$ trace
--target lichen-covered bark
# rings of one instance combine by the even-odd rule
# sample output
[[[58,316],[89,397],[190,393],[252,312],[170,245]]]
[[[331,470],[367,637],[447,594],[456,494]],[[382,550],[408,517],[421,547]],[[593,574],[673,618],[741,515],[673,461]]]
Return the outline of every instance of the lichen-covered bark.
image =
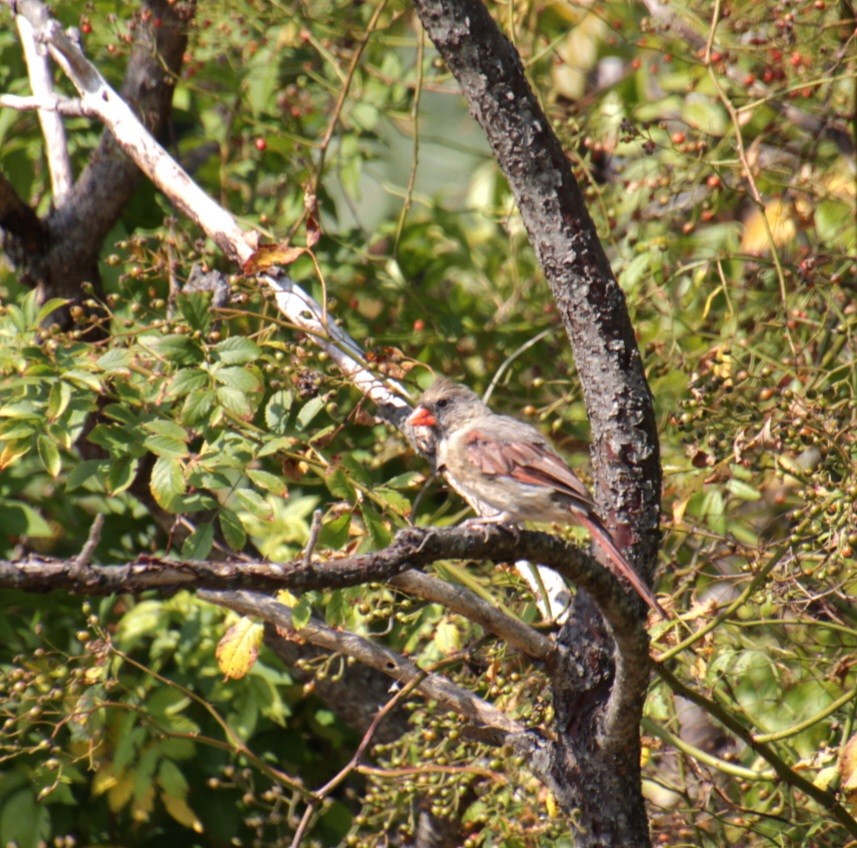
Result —
[[[647,576],[653,571],[658,550],[661,471],[653,405],[623,294],[614,277],[565,154],[526,79],[519,54],[501,32],[480,0],[414,0],[414,5],[431,40],[458,81],[474,117],[480,123],[516,197],[521,214],[570,338],[593,433],[592,456],[597,500],[603,519],[634,564]],[[581,846],[644,846],[650,844],[640,786],[638,729],[647,679],[647,639],[641,625],[642,610],[620,627],[622,646],[613,654],[609,636],[588,604],[583,604],[560,638],[562,648],[551,668],[557,724],[557,740],[548,753],[555,791],[566,808],[578,808],[582,827],[575,838]]]

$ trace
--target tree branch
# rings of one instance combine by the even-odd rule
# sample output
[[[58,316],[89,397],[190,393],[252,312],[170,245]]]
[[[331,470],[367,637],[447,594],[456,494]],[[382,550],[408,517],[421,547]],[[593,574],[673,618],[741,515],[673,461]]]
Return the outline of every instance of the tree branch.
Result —
[[[246,591],[224,592],[201,590],[197,595],[202,599],[229,608],[243,615],[256,616],[275,625],[284,638],[302,640],[334,652],[353,657],[362,663],[386,674],[404,686],[425,677],[416,687],[425,697],[433,699],[446,708],[454,710],[475,723],[501,733],[488,734],[496,744],[504,744],[506,734],[524,733],[524,727],[490,704],[439,675],[426,673],[413,662],[391,650],[352,633],[333,629],[313,618],[303,627],[296,629],[293,624],[291,610],[271,597]]]
[[[619,624],[636,610],[636,601],[611,574],[582,549],[544,532],[521,531],[515,540],[501,527],[487,527],[474,530],[462,527],[428,529],[412,527],[401,530],[391,545],[380,551],[335,559],[273,563],[239,560],[219,562],[174,559],[141,555],[137,560],[120,565],[92,565],[80,560],[55,559],[32,555],[16,562],[0,561],[0,587],[31,592],[61,590],[92,596],[142,592],[154,589],[171,592],[186,589],[276,591],[287,588],[294,591],[342,588],[387,580],[415,568],[443,559],[511,561],[519,557],[546,564],[595,597],[609,621]],[[527,654],[544,659],[552,653],[548,640],[479,601],[451,588],[444,589],[425,577],[405,577],[401,586],[442,602],[448,601],[464,615],[472,614],[479,623],[510,635],[512,643]]]
[[[44,138],[49,171],[51,176],[53,199],[55,205],[61,204],[71,189],[73,180],[71,164],[67,148],[64,126],[58,112],[49,110],[40,110],[38,116]],[[54,99],[53,88],[48,57],[44,48],[37,44],[32,26],[26,18],[18,16],[16,22],[21,40],[32,91],[35,99],[48,100]]]

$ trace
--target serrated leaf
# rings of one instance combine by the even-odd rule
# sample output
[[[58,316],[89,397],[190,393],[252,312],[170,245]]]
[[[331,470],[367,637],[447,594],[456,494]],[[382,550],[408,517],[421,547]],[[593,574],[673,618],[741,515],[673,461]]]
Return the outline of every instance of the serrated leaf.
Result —
[[[168,511],[172,511],[176,501],[186,492],[182,465],[178,460],[171,458],[159,457],[153,467],[150,480],[150,490],[158,505]]]
[[[228,366],[220,368],[213,372],[214,379],[220,384],[241,392],[247,394],[258,392],[261,390],[261,383],[258,377],[253,372],[246,368],[241,366]]]
[[[406,517],[410,515],[411,511],[411,504],[409,500],[400,493],[385,486],[377,486],[372,491],[377,502],[379,502],[394,513],[401,517]]]
[[[284,436],[269,439],[259,450],[256,455],[261,458],[274,454],[281,450],[289,450],[295,446],[299,440],[294,437]]]
[[[334,590],[325,608],[325,620],[330,626],[337,627],[342,627],[348,625],[353,604],[350,599],[346,590]]]
[[[146,438],[143,446],[160,458],[171,459],[179,459],[187,456],[189,452],[184,442],[178,439],[163,435],[153,435]]]
[[[70,382],[79,384],[95,393],[100,393],[103,388],[102,381],[97,377],[89,372],[81,371],[77,369],[69,369],[63,371],[63,378]]]
[[[387,546],[390,542],[392,538],[392,534],[383,521],[380,515],[368,504],[364,504],[361,508],[361,512],[366,528],[375,547],[379,549]]]
[[[282,433],[287,429],[290,416],[290,412],[294,401],[294,393],[290,390],[281,390],[272,394],[265,408],[265,420],[269,430],[275,433]]]
[[[272,518],[273,510],[272,506],[258,493],[254,490],[246,488],[236,488],[234,492],[235,497],[248,512],[260,520],[267,521]]]
[[[197,527],[187,538],[182,545],[181,552],[182,558],[192,560],[205,560],[208,556],[213,546],[214,534],[214,527],[209,521]]]
[[[225,386],[220,386],[216,391],[216,397],[219,403],[228,411],[245,420],[249,420],[252,416],[253,412],[247,397],[242,391]]]
[[[298,412],[296,418],[296,422],[301,429],[305,429],[324,407],[327,401],[322,397],[315,397],[308,401]]]
[[[280,497],[286,497],[288,494],[287,486],[282,477],[268,472],[256,469],[247,469],[246,473],[249,479],[262,488]]]
[[[54,478],[58,476],[61,470],[61,459],[59,451],[55,443],[43,434],[37,435],[37,450],[40,461],[47,472]]]
[[[127,372],[134,361],[134,357],[130,350],[126,348],[120,348],[114,347],[107,351],[96,360],[96,364],[98,368],[107,373],[122,372]]]
[[[356,491],[348,479],[344,469],[339,465],[326,470],[324,474],[324,480],[327,487],[334,497],[353,503],[356,501]]]
[[[206,372],[198,368],[190,367],[181,369],[174,374],[170,380],[167,392],[167,396],[172,399],[185,396],[193,391],[203,389],[207,386],[210,378]]]
[[[213,419],[212,410],[216,401],[216,394],[212,389],[191,391],[187,396],[181,410],[181,420],[183,424],[193,427]]]
[[[231,549],[235,551],[242,551],[246,543],[246,532],[237,514],[233,511],[225,507],[220,510],[219,517],[219,522],[224,538]]]
[[[337,517],[333,520],[324,524],[319,535],[319,546],[336,550],[342,548],[348,540],[351,521],[351,513],[346,513]]]
[[[230,365],[240,365],[254,362],[262,356],[262,349],[254,342],[249,339],[242,337],[233,336],[223,340],[216,345],[214,350],[221,362]]]
[[[409,489],[419,485],[425,482],[425,475],[420,472],[407,472],[390,478],[385,485],[391,488],[398,489]]]
[[[175,302],[183,318],[191,329],[205,333],[210,329],[212,309],[211,296],[205,292],[181,292],[176,297]]]
[[[243,678],[252,668],[258,656],[259,648],[262,642],[264,634],[264,625],[244,616],[231,627],[227,631],[218,643],[216,650],[216,660],[221,671],[227,678],[236,679]]]
[[[179,365],[192,365],[201,363],[204,359],[203,353],[197,342],[188,336],[175,334],[163,336],[156,336],[152,335],[140,337],[140,343],[154,351],[163,360]]]

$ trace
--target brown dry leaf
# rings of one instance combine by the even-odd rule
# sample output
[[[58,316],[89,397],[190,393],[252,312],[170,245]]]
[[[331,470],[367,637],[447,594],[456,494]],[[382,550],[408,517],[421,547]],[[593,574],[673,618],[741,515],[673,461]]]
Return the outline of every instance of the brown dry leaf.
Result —
[[[308,247],[294,247],[283,244],[264,244],[259,246],[251,256],[242,266],[242,271],[246,276],[262,272],[273,266],[288,266],[307,251]]]

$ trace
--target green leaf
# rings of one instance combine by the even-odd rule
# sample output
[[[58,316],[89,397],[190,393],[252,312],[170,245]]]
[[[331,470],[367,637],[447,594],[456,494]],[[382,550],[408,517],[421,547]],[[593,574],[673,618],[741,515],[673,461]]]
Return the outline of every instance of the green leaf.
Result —
[[[36,848],[50,837],[51,817],[48,805],[37,801],[31,788],[27,787],[7,797],[0,808],[0,844],[5,846],[13,844],[20,848]]]
[[[182,423],[190,427],[197,426],[207,422],[213,423],[214,411],[217,395],[213,390],[206,389],[193,391],[188,394],[182,407],[180,415]]]
[[[239,390],[221,385],[216,391],[216,396],[218,401],[226,410],[240,418],[248,421],[252,418],[253,412],[252,408],[245,393]]]
[[[349,533],[351,522],[351,513],[347,512],[324,524],[319,535],[319,546],[336,550],[341,549],[346,543],[349,537]]]
[[[273,511],[272,506],[260,495],[254,490],[246,488],[236,488],[234,492],[234,496],[249,513],[261,520],[266,521],[271,519]]]
[[[215,380],[222,385],[247,394],[261,391],[261,383],[258,377],[251,371],[246,368],[238,366],[229,366],[216,369],[213,373]]]
[[[166,792],[168,794],[177,797],[182,797],[186,796],[189,786],[187,780],[180,769],[172,762],[168,760],[161,760],[158,770],[157,781]]]
[[[380,503],[397,515],[404,518],[410,515],[411,511],[411,501],[398,492],[385,486],[377,486],[373,488],[372,493],[376,501]]]
[[[182,546],[181,551],[182,558],[190,560],[205,560],[208,556],[213,546],[214,534],[214,527],[211,522],[207,522],[198,526],[185,540]]]
[[[286,497],[288,493],[286,482],[282,477],[268,472],[256,469],[247,469],[246,474],[250,480],[262,488],[280,497]]]
[[[256,362],[262,356],[262,350],[255,342],[243,337],[233,336],[218,343],[214,349],[220,361],[228,365],[238,365]]]
[[[210,294],[205,292],[181,292],[176,297],[175,302],[182,316],[191,330],[207,333],[211,327],[212,307]]]
[[[309,623],[312,612],[312,607],[309,598],[303,594],[292,608],[292,621],[294,628],[298,631],[302,629]]]
[[[287,430],[290,416],[290,412],[294,399],[294,395],[292,391],[288,390],[281,390],[274,393],[269,400],[265,408],[265,419],[268,429],[273,433],[283,433]]]
[[[188,336],[175,334],[174,335],[158,336],[140,336],[140,344],[148,347],[164,360],[179,365],[192,365],[201,363],[204,359],[204,355],[198,343]]]
[[[224,507],[220,510],[219,521],[224,538],[231,549],[235,551],[242,551],[246,543],[246,532],[240,519],[234,511]]]
[[[57,420],[67,409],[72,397],[71,388],[68,383],[60,379],[53,383],[50,389],[47,408],[47,416],[48,420],[53,421]]]
[[[134,356],[131,351],[126,348],[112,348],[106,352],[96,360],[97,366],[106,373],[127,372],[134,361]]]
[[[37,449],[40,460],[46,471],[54,478],[58,476],[61,470],[61,459],[59,451],[55,443],[45,435],[41,434],[37,438]]]
[[[79,487],[92,477],[96,475],[100,476],[108,465],[105,460],[88,460],[79,463],[71,470],[66,479],[66,491],[69,492]]]
[[[326,470],[324,474],[324,480],[327,487],[334,497],[353,503],[356,501],[356,492],[341,465],[337,465]]]
[[[182,368],[174,374],[170,380],[168,385],[167,396],[172,399],[184,396],[194,391],[206,388],[209,382],[209,375],[204,371],[198,368]]]
[[[310,423],[325,406],[327,401],[322,397],[315,397],[310,400],[301,408],[297,414],[296,420],[298,425],[301,429],[305,429]]]
[[[150,482],[150,490],[156,502],[165,510],[172,511],[175,503],[185,492],[185,484],[182,464],[176,459],[171,458],[159,457],[153,467]]]
[[[733,478],[727,482],[726,487],[731,493],[742,500],[751,502],[758,501],[761,497],[761,493],[753,486],[743,481]]]
[[[33,322],[33,325],[40,325],[56,310],[63,308],[71,303],[71,299],[59,298],[51,298],[40,307]]]
[[[54,530],[47,521],[27,503],[11,499],[1,499],[0,504],[0,527],[6,537],[22,536],[47,538],[54,535]]]
[[[139,464],[139,459],[127,455],[112,461],[109,466],[106,478],[106,488],[109,494],[114,495],[118,494],[130,487],[136,476]]]
[[[392,538],[392,534],[385,524],[381,516],[368,504],[363,504],[361,508],[361,513],[366,527],[374,546],[378,549],[386,547],[390,542]]]

